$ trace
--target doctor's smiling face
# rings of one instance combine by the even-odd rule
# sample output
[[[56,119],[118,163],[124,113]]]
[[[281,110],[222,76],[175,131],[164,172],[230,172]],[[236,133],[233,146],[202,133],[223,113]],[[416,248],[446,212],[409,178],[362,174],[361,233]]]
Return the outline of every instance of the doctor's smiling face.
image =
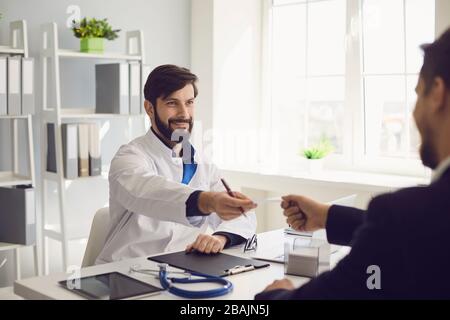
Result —
[[[150,118],[153,130],[170,146],[174,146],[178,141],[173,141],[172,136],[175,130],[185,130],[191,133],[193,126],[194,102],[197,95],[197,89],[195,83],[198,78],[187,69],[178,67],[173,65],[163,65],[153,70],[148,77],[144,90],[145,98],[144,106],[146,111]]]
[[[149,109],[154,114],[150,116],[155,123],[156,127],[163,136],[170,140],[174,130],[179,129],[186,130],[190,132],[192,131],[193,123],[194,101],[194,90],[192,85],[188,84],[183,88],[172,93],[167,98],[157,98],[156,107]]]

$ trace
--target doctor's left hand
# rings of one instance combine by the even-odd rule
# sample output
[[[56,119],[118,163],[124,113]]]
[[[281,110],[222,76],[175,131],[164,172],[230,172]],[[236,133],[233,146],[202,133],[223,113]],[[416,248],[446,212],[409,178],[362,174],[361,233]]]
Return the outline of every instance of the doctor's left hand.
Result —
[[[209,254],[212,253],[217,253],[223,250],[226,244],[227,240],[226,236],[218,235],[214,235],[200,234],[194,242],[186,247],[186,252],[189,252],[193,250],[196,250],[200,252]]]

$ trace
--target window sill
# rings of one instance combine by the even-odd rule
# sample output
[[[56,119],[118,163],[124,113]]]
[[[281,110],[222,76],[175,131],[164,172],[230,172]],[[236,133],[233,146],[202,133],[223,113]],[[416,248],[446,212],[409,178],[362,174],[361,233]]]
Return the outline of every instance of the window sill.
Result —
[[[430,178],[394,175],[352,171],[324,170],[318,173],[300,172],[290,175],[283,173],[277,174],[245,171],[241,169],[228,168],[222,171],[227,176],[231,178],[242,186],[260,189],[264,186],[271,190],[279,190],[287,187],[291,188],[297,185],[308,185],[320,187],[347,189],[353,189],[370,192],[384,192],[412,186],[423,185],[429,184]]]

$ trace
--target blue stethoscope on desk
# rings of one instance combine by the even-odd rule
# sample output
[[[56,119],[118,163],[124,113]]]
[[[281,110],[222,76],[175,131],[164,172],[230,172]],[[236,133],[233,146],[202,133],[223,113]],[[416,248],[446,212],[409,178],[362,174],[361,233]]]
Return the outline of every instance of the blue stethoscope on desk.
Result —
[[[172,294],[182,297],[191,299],[210,298],[226,295],[233,290],[233,284],[228,280],[221,277],[214,276],[193,272],[169,272],[172,273],[183,274],[187,277],[170,277],[167,270],[168,264],[162,263],[157,265],[159,266],[158,276],[162,287]],[[187,290],[179,288],[174,285],[176,283],[184,284],[197,283],[217,283],[223,285],[218,288],[207,290],[199,291]],[[136,272],[148,274],[152,274],[157,270],[143,269],[139,269],[135,267],[131,267],[129,272]],[[200,278],[192,279],[190,276],[195,276]]]

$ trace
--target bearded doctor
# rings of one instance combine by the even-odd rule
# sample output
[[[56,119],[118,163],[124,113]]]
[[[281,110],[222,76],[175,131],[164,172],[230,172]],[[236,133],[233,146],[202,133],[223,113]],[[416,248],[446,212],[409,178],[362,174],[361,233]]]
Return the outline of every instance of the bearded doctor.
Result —
[[[144,90],[145,99],[144,106],[151,121],[151,128],[146,134],[121,147],[112,160],[109,175],[111,227],[104,246],[95,263],[105,263],[133,257],[146,256],[162,252],[182,250],[195,250],[206,253],[216,253],[227,247],[243,243],[254,234],[256,229],[256,218],[254,212],[248,211],[256,208],[256,204],[243,194],[235,192],[235,197],[229,196],[221,182],[221,176],[216,166],[209,161],[186,140],[181,139],[189,136],[193,126],[195,99],[198,92],[196,84],[197,77],[187,69],[172,65],[163,65],[154,69],[147,78]]]

